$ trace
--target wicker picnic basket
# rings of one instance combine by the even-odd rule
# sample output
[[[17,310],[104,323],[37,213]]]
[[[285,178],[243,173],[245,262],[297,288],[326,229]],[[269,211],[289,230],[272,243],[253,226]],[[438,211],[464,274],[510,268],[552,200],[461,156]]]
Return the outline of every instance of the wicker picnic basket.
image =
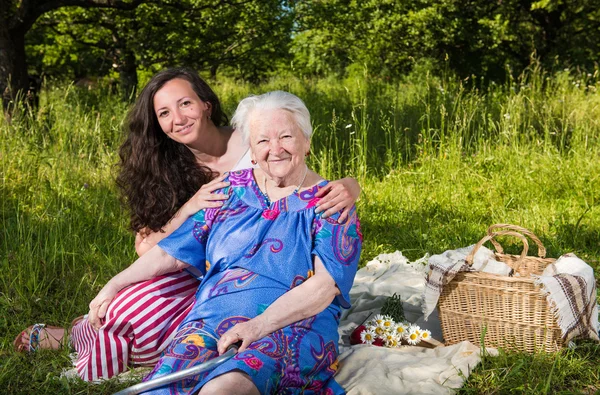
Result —
[[[476,251],[488,240],[494,245],[496,259],[509,265],[514,271],[512,277],[480,272],[460,272],[444,287],[439,300],[438,308],[444,339],[447,345],[467,340],[478,345],[483,344],[488,347],[500,347],[525,352],[555,352],[564,346],[561,336],[561,331],[546,299],[530,274],[541,274],[546,266],[556,260],[551,258],[545,258],[546,251],[539,238],[527,229],[515,225],[497,224],[488,228],[488,234],[478,242],[465,261],[471,266]],[[505,254],[502,247],[494,238],[503,235],[512,235],[522,239],[524,247],[520,256]],[[529,246],[525,234],[538,245],[538,257],[527,256]]]

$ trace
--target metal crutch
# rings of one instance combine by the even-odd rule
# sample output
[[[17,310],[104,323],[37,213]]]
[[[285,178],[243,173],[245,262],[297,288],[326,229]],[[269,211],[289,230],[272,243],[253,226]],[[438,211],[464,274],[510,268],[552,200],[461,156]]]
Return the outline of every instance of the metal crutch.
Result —
[[[236,354],[241,342],[237,342],[229,346],[226,352],[219,356],[201,364],[193,367],[176,372],[145,382],[137,384],[115,393],[114,395],[132,395],[141,393],[153,389],[161,387],[174,382],[182,380],[186,378],[194,376],[206,371],[214,368],[228,360]]]

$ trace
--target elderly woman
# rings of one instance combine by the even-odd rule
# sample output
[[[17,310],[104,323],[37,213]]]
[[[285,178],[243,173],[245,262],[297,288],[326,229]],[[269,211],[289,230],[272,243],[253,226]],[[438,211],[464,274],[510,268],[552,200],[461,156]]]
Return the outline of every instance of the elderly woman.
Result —
[[[347,220],[340,224],[335,218],[322,219],[315,211],[316,193],[328,183],[307,167],[305,160],[310,148],[311,125],[308,110],[300,99],[289,93],[278,91],[244,99],[239,105],[232,122],[250,144],[252,161],[258,168],[232,172],[228,177],[229,186],[220,191],[230,196],[222,207],[202,210],[188,220],[176,231],[110,281],[90,304],[90,321],[98,321],[118,291],[131,283],[191,266],[203,272],[203,280],[196,294],[196,302],[148,379],[153,378],[202,363],[224,352],[231,343],[243,341],[237,355],[212,371],[162,390],[168,393],[232,394],[281,393],[344,393],[343,389],[332,379],[337,367],[338,323],[342,307],[349,307],[349,292],[356,272],[361,246],[359,223],[353,208]]]

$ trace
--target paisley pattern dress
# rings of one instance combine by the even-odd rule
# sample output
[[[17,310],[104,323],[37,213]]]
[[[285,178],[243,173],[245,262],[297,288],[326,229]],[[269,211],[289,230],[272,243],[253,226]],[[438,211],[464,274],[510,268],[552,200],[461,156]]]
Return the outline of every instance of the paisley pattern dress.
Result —
[[[262,194],[255,181],[252,168],[229,174],[230,186],[222,190],[231,196],[220,209],[201,210],[170,236],[158,243],[168,254],[198,269],[203,275],[202,282],[196,294],[196,301],[153,371],[145,380],[149,380],[197,365],[217,356],[216,344],[220,336],[237,323],[256,317],[283,294],[307,280],[314,272],[314,256],[318,256],[341,292],[326,309],[312,317],[287,326],[251,344],[248,349],[207,373],[155,390],[151,393],[180,394],[195,393],[212,378],[234,370],[246,372],[262,394],[343,394],[344,390],[332,378],[337,369],[338,343],[338,326],[342,308],[349,307],[349,293],[357,268],[362,240],[359,223],[354,208],[346,223],[338,224],[336,216],[324,219],[313,211],[318,200],[313,195],[328,182],[323,182],[309,189],[272,203]]]

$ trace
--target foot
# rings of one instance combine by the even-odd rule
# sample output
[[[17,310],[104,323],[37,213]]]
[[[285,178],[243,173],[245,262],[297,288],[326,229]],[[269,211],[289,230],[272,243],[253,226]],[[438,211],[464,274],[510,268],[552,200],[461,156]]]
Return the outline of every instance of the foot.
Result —
[[[63,345],[63,341],[66,337],[66,330],[63,328],[51,326],[45,326],[39,330],[38,343],[36,349],[49,349],[56,350],[61,349]],[[34,327],[34,324],[18,335],[14,342],[13,342],[15,350],[21,352],[25,352],[30,351],[31,334]]]

